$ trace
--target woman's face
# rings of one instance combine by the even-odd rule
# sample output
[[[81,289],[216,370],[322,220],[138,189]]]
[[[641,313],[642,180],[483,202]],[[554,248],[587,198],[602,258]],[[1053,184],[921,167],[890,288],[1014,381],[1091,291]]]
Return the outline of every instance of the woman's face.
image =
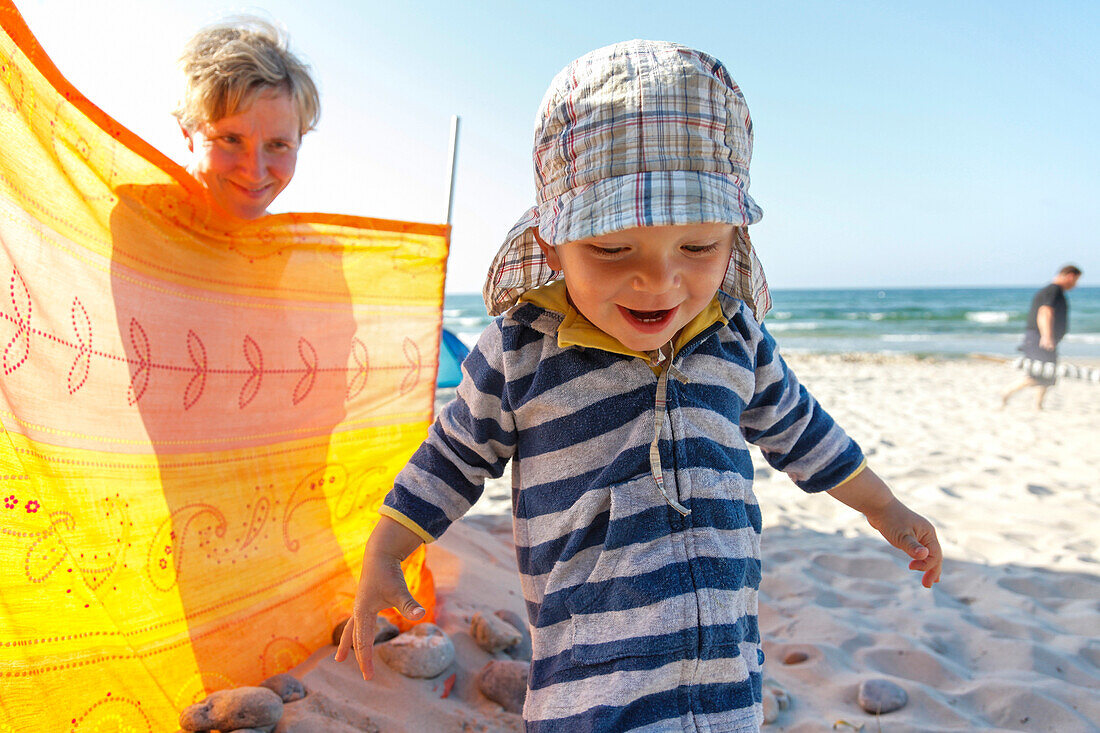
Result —
[[[255,219],[265,215],[268,207],[288,184],[294,175],[297,153],[301,141],[299,115],[289,94],[281,91],[259,93],[248,108],[234,115],[212,122],[201,123],[191,130],[184,129],[183,133],[193,156],[189,171],[207,188],[216,204],[230,215],[243,220]]]

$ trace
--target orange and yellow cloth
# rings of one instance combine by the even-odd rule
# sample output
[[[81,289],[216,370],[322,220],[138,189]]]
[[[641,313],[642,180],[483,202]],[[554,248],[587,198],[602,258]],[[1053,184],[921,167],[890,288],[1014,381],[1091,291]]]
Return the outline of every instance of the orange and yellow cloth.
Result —
[[[175,731],[178,710],[218,688],[257,682],[293,666],[329,641],[332,626],[348,615],[365,541],[393,477],[424,437],[431,419],[449,229],[441,226],[315,214],[283,214],[237,229],[212,214],[201,189],[182,169],[101,112],[70,85],[49,61],[9,0],[0,0],[0,499],[0,731]],[[433,607],[433,592],[421,549],[407,563],[407,577],[422,601]]]

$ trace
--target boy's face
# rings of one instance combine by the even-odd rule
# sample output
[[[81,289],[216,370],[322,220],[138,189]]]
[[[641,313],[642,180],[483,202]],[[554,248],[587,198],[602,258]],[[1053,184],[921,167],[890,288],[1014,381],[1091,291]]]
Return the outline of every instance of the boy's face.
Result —
[[[538,241],[551,267],[562,272],[572,305],[593,324],[633,351],[652,351],[664,345],[709,304],[723,281],[733,245],[734,227],[727,223],[698,224],[633,228],[553,247]]]

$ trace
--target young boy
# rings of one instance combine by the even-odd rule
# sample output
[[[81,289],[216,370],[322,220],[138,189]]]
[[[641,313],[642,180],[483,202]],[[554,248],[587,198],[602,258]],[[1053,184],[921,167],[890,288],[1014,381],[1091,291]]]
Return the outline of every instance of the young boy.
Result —
[[[493,264],[484,293],[494,320],[464,364],[464,382],[386,498],[380,522],[368,542],[352,624],[346,627],[336,659],[344,659],[353,643],[364,677],[369,678],[375,612],[392,605],[412,619],[423,614],[404,586],[399,563],[414,548],[437,537],[479,498],[485,477],[499,476],[512,460],[514,536],[521,581],[533,630],[533,656],[523,717],[531,731],[756,731],[762,720],[761,650],[757,621],[761,517],[751,486],[753,471],[746,439],[806,491],[825,491],[862,513],[891,544],[905,551],[929,588],[939,577],[942,558],[932,524],[903,505],[868,467],[859,449],[800,385],[759,322],[769,306],[766,284],[746,231],[762,214],[747,192],[753,128],[742,95],[720,62],[702,53],[669,43],[634,41],[597,50],[575,61],[555,78],[540,110],[534,149],[538,202],[513,229]]]

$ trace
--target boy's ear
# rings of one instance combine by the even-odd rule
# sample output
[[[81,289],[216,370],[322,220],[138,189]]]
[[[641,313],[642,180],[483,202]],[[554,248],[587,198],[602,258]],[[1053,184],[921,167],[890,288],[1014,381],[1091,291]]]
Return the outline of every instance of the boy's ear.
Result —
[[[556,271],[561,271],[560,259],[555,248],[544,241],[539,234],[536,227],[532,232],[539,247],[551,268]]]

